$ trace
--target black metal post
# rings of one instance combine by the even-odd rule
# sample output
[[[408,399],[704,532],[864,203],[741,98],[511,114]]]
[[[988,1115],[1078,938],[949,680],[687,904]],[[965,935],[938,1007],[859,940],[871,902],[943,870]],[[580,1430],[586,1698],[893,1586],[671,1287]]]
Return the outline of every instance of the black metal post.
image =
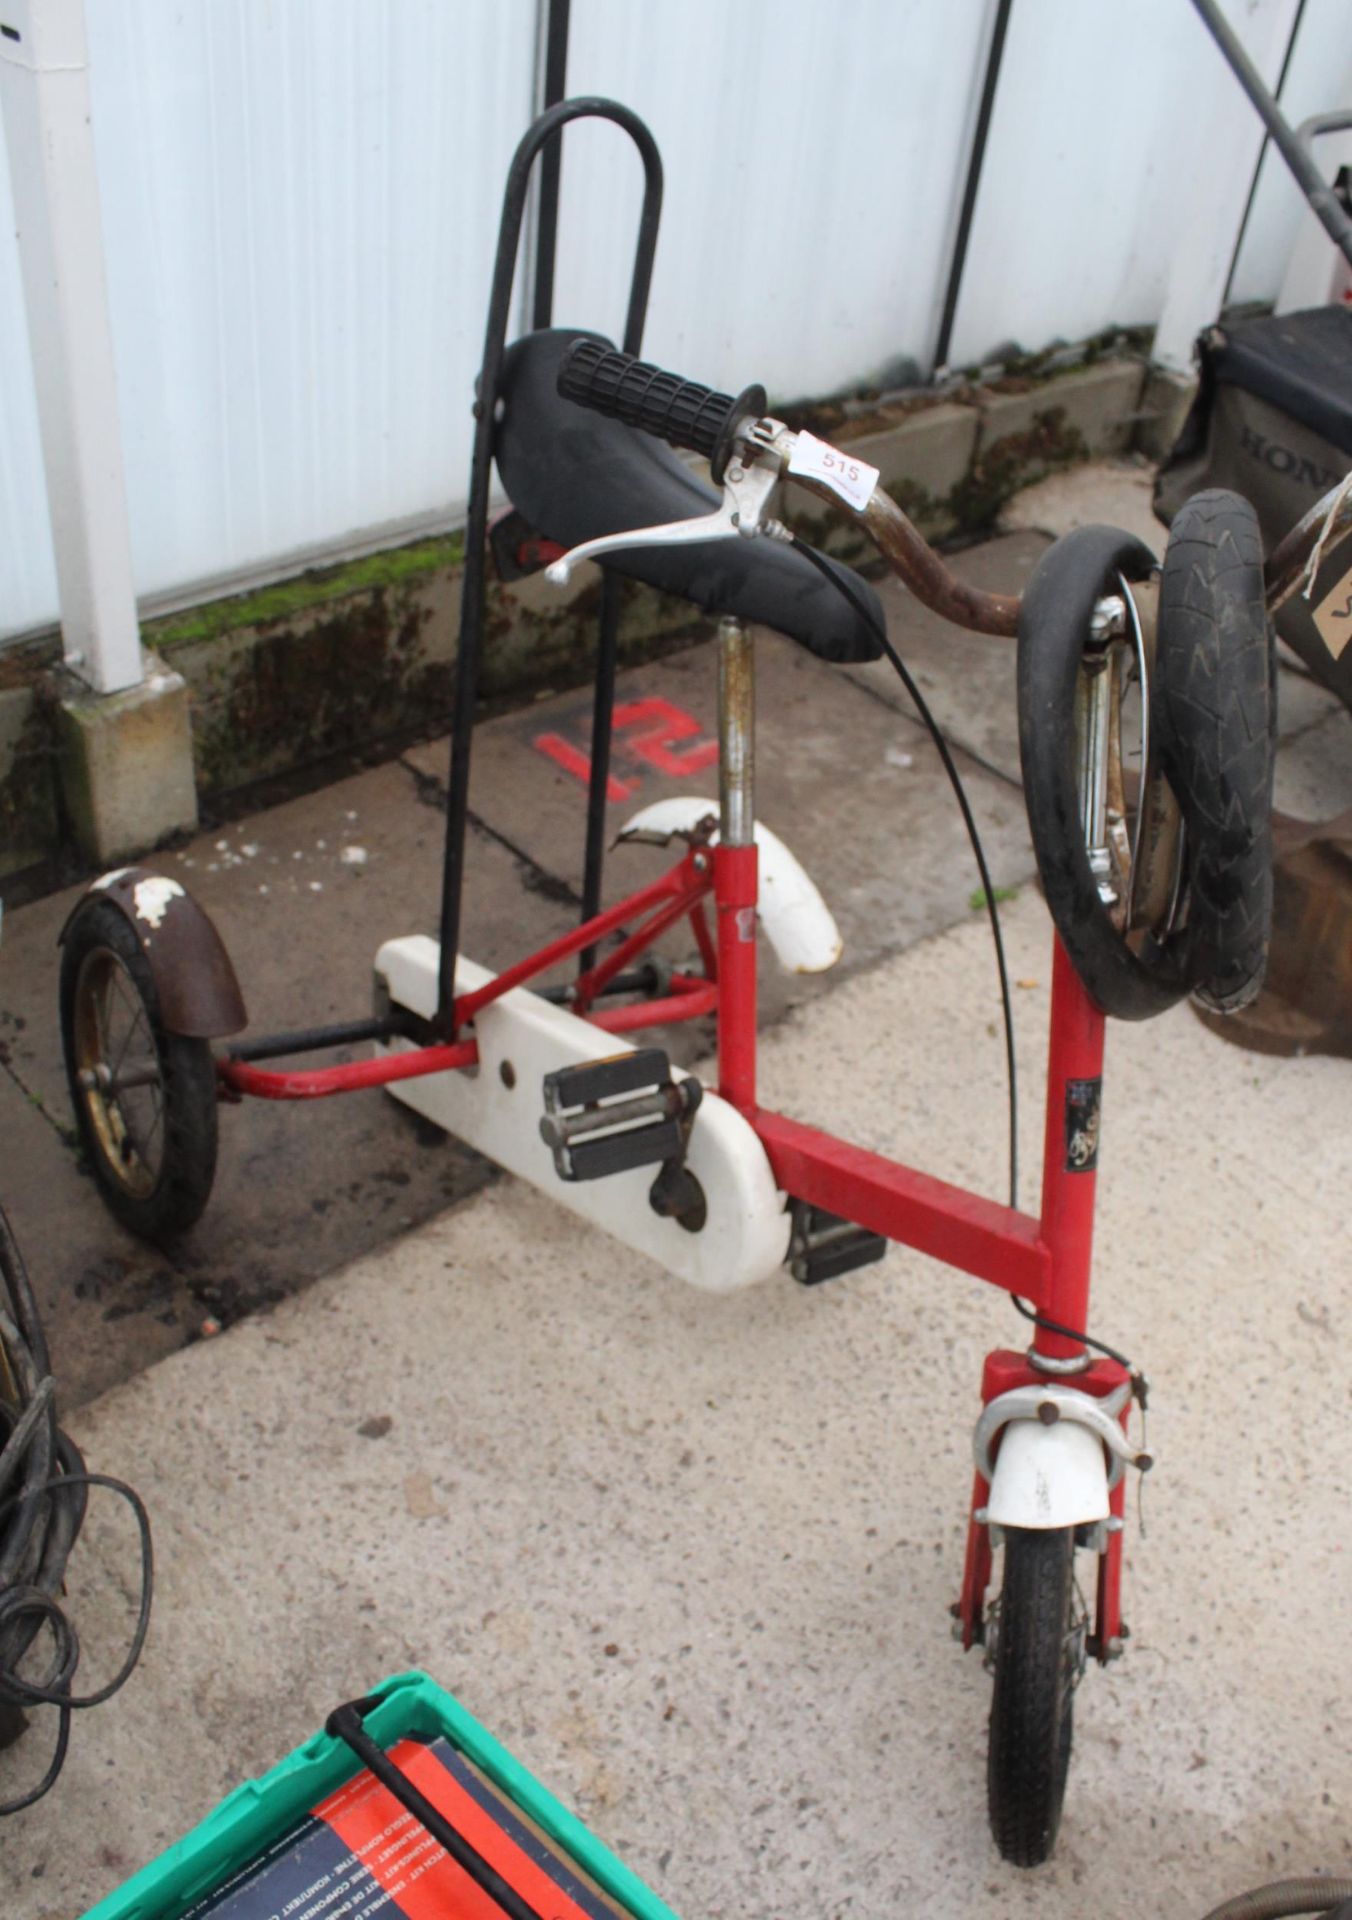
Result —
[[[604,571],[597,629],[597,654],[590,749],[590,764],[584,851],[584,877],[580,922],[585,923],[600,911],[604,867],[606,809],[611,760],[613,708],[617,668],[620,584],[612,572]],[[636,267],[623,339],[625,352],[640,355],[652,262],[641,289]],[[596,960],[595,948],[588,948],[579,955],[579,973],[587,972]],[[656,226],[654,218],[652,244],[655,252]],[[647,219],[646,201],[643,218]]]
[[[961,286],[996,94],[1012,0],[998,0],[969,161],[940,324],[934,352],[934,367],[946,365]]]
[[[628,108],[597,96],[562,102],[538,117],[518,146],[508,171],[474,413],[476,423],[471,466],[443,869],[438,1000],[434,1032],[438,1038],[454,1038],[454,969],[458,945],[464,873],[471,751],[486,598],[486,539],[494,428],[519,239],[531,169],[538,154],[570,121],[585,117],[608,119],[625,130],[638,148],[644,165],[645,187],[625,335],[626,351],[638,352],[651,278],[662,195],[662,167],[655,140],[642,120]]]
[[[1214,0],[1193,0],[1194,7],[1244,90],[1320,222],[1346,259],[1352,264],[1352,222],[1334,189],[1328,185],[1308,150],[1286,120],[1241,43]],[[1300,20],[1298,14],[1286,54],[1289,62]]]
[[[547,143],[541,162],[532,326],[537,331],[551,326],[562,154],[562,136]],[[543,111],[562,103],[565,96],[570,7],[570,0],[549,0],[546,38]]]
[[[227,1045],[224,1051],[228,1060],[246,1063],[332,1049],[373,1040],[383,1041],[396,1037],[408,1037],[413,1020],[402,1010],[387,1017],[378,1016],[309,1029],[289,1030]]]
[[[613,730],[612,725],[618,650],[619,606],[619,581],[608,569],[603,575],[597,632],[597,654],[590,750],[581,923],[591,920],[600,910],[605,852],[606,813]],[[579,954],[579,974],[589,971],[596,961],[596,948],[588,947]]]
[[[1268,145],[1269,137],[1266,130],[1255,166],[1226,276],[1225,288],[1221,303],[1222,310],[1227,306],[1245,234],[1256,196]],[[1298,0],[1297,10],[1293,21],[1277,83],[1275,97],[1279,100],[1284,89],[1304,14],[1306,0]]]

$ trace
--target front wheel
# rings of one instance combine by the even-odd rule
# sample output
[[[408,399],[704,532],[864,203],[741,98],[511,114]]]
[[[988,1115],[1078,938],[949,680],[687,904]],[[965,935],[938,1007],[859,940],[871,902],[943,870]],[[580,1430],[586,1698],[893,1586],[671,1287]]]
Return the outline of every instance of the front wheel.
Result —
[[[1060,1822],[1072,1743],[1073,1694],[1085,1662],[1086,1620],[1076,1603],[1073,1573],[1073,1529],[1032,1530],[1007,1528],[1005,1534],[1002,1590],[988,1626],[988,1662],[995,1672],[988,1750],[988,1810],[993,1834],[1003,1858],[1026,1868],[1045,1862],[1052,1850]]]
[[[65,933],[60,976],[60,1018],[68,1081],[82,1145],[109,1209],[132,1231],[152,1242],[185,1231],[200,1217],[211,1191],[217,1152],[216,1076],[208,1042],[166,1031],[153,975],[134,932],[115,903],[93,896],[81,904]]]
[[[1019,615],[1017,673],[1020,754],[1029,826],[1046,902],[1069,960],[1098,1007],[1114,1017],[1139,1021],[1165,1011],[1185,995],[1190,987],[1188,938],[1178,924],[1180,864],[1179,809],[1160,768],[1151,737],[1151,649],[1136,597],[1156,564],[1147,547],[1113,527],[1085,526],[1065,535],[1042,556],[1023,597]]]
[[[1181,807],[1189,844],[1193,847],[1189,917],[1195,999],[1217,1014],[1238,1011],[1255,998],[1262,986],[1271,934],[1273,898],[1271,810],[1276,739],[1275,659],[1264,596],[1263,548],[1256,513],[1243,496],[1218,488],[1187,499],[1171,523],[1160,590],[1160,669],[1153,695],[1163,766]]]

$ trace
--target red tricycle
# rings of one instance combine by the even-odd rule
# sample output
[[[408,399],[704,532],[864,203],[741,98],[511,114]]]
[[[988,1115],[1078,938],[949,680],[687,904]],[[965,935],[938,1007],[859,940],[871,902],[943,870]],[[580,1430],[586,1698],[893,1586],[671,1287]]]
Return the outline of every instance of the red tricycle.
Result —
[[[988,1772],[991,1825],[1006,1858],[1030,1866],[1051,1851],[1065,1794],[1074,1692],[1087,1665],[1123,1652],[1120,1582],[1126,1468],[1150,1464],[1127,1429],[1142,1376],[1087,1333],[1105,1017],[1146,1018],[1191,993],[1219,1009],[1241,1006],[1260,985],[1270,913],[1271,655],[1261,554],[1252,512],[1235,494],[1200,495],[1178,515],[1162,566],[1133,536],[1102,526],[1072,532],[1046,552],[1022,598],[977,592],[955,578],[861,461],[772,417],[758,386],[730,397],[637,359],[660,208],[661,164],[644,124],[616,103],[582,98],[550,109],[525,136],[509,175],[478,395],[439,938],[390,938],[375,956],[377,1011],[365,1020],[212,1047],[245,1020],[222,942],[179,883],[136,867],[95,881],[64,931],[62,1015],[72,1091],[85,1145],[111,1207],[128,1225],[152,1236],[185,1229],[207,1203],[219,1096],[301,1099],[378,1086],[693,1285],[719,1292],[771,1279],[786,1262],[798,1282],[816,1285],[881,1257],[889,1240],[917,1248],[1016,1297],[1032,1323],[1028,1348],[990,1353],[981,1384],[967,1553],[954,1626],[965,1647],[980,1644],[994,1676]],[[794,536],[769,510],[784,474],[851,517],[913,593],[965,629],[1017,640],[1020,746],[1034,849],[1056,933],[1040,1212],[989,1200],[761,1106],[756,1081],[758,938],[792,969],[827,968],[840,951],[830,909],[786,845],[754,817],[753,626],[769,625],[831,662],[890,659],[919,699],[866,580]],[[507,568],[545,564],[556,581],[588,558],[604,567],[582,923],[495,975],[458,952],[470,757],[489,544]],[[638,813],[623,837],[676,848],[669,870],[615,905],[600,901],[620,574],[683,596],[718,621],[718,797],[668,798]],[[534,331],[507,347],[506,322],[530,167],[580,115],[613,121],[637,143],[647,182],[623,352],[596,334],[550,326],[550,286],[537,282]],[[718,1057],[708,1082],[673,1065],[654,1037],[675,1024],[712,1016]],[[373,1042],[373,1059],[296,1071],[263,1062],[358,1041]],[[654,942],[684,925],[691,959],[677,966],[653,958]],[[493,461],[515,511],[489,529],[488,494]],[[1092,1564],[1092,1601],[1078,1599],[1076,1554]],[[670,449],[703,455],[711,485]],[[994,897],[972,828],[997,939]]]

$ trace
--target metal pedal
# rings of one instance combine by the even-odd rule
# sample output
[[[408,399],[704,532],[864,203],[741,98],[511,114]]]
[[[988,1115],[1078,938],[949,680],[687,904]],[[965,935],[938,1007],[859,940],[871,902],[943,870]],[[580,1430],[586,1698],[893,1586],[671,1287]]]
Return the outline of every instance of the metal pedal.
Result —
[[[642,1166],[683,1162],[691,1119],[703,1093],[698,1080],[673,1081],[668,1055],[660,1048],[630,1050],[545,1075],[543,1085],[545,1112],[539,1132],[551,1149],[560,1179],[571,1181],[594,1180]]]
[[[886,1252],[888,1243],[885,1237],[806,1202],[793,1201],[788,1264],[795,1280],[804,1285],[815,1285],[882,1259]]]

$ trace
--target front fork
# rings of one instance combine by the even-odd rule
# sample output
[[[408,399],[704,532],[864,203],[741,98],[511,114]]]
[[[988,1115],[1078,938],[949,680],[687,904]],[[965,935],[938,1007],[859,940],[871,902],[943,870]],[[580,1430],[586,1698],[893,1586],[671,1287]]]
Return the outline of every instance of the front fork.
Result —
[[[1100,1400],[1129,1384],[1127,1370],[1114,1359],[1092,1359],[1077,1333],[1084,1329],[1088,1312],[1105,1021],[1078,978],[1057,937],[1054,950],[1040,1236],[1047,1251],[1049,1279],[1042,1317],[1072,1331],[1064,1334],[1038,1324],[1027,1353],[999,1350],[987,1355],[981,1389],[983,1407],[1016,1388],[1057,1382]],[[992,1567],[990,1530],[984,1519],[991,1487],[979,1468],[974,1477],[963,1584],[955,1616],[964,1648],[983,1638],[984,1601]],[[1122,1529],[1125,1477],[1110,1488],[1106,1541],[1100,1554],[1092,1651],[1105,1662],[1121,1651],[1124,1636],[1120,1608]],[[1120,1417],[1125,1429],[1131,1401],[1126,1394]]]

